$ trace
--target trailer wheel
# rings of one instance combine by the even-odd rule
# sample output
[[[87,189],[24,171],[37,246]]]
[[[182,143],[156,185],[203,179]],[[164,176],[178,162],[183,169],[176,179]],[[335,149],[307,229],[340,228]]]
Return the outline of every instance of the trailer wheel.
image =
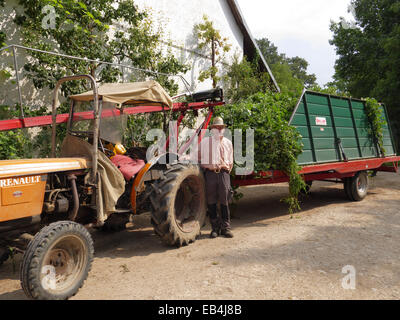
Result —
[[[172,168],[164,173],[164,177],[158,183],[153,186],[154,190],[150,198],[152,207],[152,221],[155,233],[168,245],[180,247],[194,242],[200,234],[206,215],[206,200],[204,175],[199,167],[194,165],[183,165],[179,164],[172,166]]]
[[[351,180],[350,189],[352,197],[354,201],[361,201],[365,199],[368,193],[369,186],[369,182],[368,173],[364,171],[357,173]]]
[[[352,178],[345,178],[344,181],[344,190],[347,197],[350,201],[355,201],[355,199],[353,197],[351,189],[352,182]]]
[[[42,229],[29,244],[22,261],[20,275],[22,288],[27,296],[32,299],[45,300],[65,300],[75,295],[82,286],[90,271],[94,253],[93,242],[89,233],[82,225],[68,221],[64,221],[54,223]]]

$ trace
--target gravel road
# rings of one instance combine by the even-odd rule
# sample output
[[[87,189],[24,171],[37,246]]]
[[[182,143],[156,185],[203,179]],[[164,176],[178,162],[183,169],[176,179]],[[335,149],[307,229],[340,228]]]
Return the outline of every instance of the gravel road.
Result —
[[[213,240],[208,238],[209,226],[205,227],[201,239],[188,247],[173,249],[164,246],[153,233],[148,215],[136,217],[133,225],[123,232],[114,234],[94,233],[96,256],[89,278],[74,299],[284,299],[400,299],[400,175],[382,173],[372,180],[371,190],[366,200],[358,204],[347,201],[341,184],[315,183],[310,195],[302,199],[302,212],[293,216],[288,215],[286,205],[279,201],[287,192],[287,184],[261,187],[253,187],[242,189],[245,196],[236,209],[233,221],[235,239],[220,238]],[[25,299],[18,280],[18,273],[13,272],[13,261],[7,261],[0,269],[0,299]],[[355,273],[355,289],[344,289],[342,283],[347,274],[341,273],[345,266],[353,266]],[[14,264],[18,271],[21,256],[16,256]]]

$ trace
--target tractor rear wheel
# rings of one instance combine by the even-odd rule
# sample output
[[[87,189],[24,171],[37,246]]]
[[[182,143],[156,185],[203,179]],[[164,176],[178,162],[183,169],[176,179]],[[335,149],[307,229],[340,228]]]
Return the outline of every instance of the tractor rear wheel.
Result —
[[[201,235],[201,228],[204,223],[206,215],[206,204],[205,181],[204,176],[199,166],[178,164],[173,166],[164,173],[164,177],[153,186],[154,190],[150,198],[152,207],[152,221],[155,233],[168,245],[180,247],[194,242]]]
[[[26,295],[31,299],[46,300],[65,300],[75,295],[82,286],[90,271],[94,253],[93,242],[89,233],[82,225],[68,221],[61,221],[49,225],[41,230],[29,244],[22,261],[20,274],[22,287]]]

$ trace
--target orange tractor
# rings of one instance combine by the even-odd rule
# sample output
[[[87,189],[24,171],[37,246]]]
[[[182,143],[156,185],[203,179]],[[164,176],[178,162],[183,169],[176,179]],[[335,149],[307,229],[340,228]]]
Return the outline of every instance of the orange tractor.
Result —
[[[137,83],[103,85],[98,88],[94,79],[89,74],[64,78],[58,81],[55,90],[51,117],[25,119],[25,126],[52,125],[52,158],[25,160],[0,160],[0,264],[8,258],[10,248],[24,253],[20,274],[22,287],[27,296],[34,299],[67,299],[76,294],[86,279],[90,270],[94,253],[93,243],[89,230],[94,227],[117,229],[124,226],[132,215],[151,211],[151,219],[155,232],[168,245],[178,246],[188,245],[198,237],[206,215],[205,190],[203,174],[199,166],[178,161],[184,149],[177,153],[166,151],[171,137],[166,142],[165,151],[149,157],[148,150],[141,148],[126,150],[121,144],[125,118],[136,114],[156,112],[179,112],[178,129],[188,110],[210,109],[206,119],[194,135],[201,139],[211,119],[214,107],[222,104],[222,90],[214,90],[193,95],[194,103],[173,103],[171,98],[157,82],[152,81]],[[70,97],[71,103],[69,115],[57,115],[59,89],[63,82],[86,79],[91,83],[92,91]],[[56,125],[67,121],[67,136],[57,152]],[[4,125],[10,129],[13,124],[9,121]]]

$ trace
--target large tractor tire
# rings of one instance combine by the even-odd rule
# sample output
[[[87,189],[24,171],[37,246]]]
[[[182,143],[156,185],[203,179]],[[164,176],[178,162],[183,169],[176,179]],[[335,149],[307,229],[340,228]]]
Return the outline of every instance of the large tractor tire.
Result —
[[[164,178],[154,185],[154,191],[150,199],[152,206],[152,221],[155,232],[167,245],[175,246],[179,247],[187,245],[195,241],[201,235],[201,228],[204,223],[206,215],[206,204],[205,181],[204,176],[199,166],[177,164],[164,173]]]
[[[93,242],[89,233],[82,225],[68,221],[60,221],[52,224],[42,229],[29,244],[22,261],[20,275],[22,287],[28,298],[40,300],[65,300],[75,295],[82,286],[90,271],[94,253]]]

